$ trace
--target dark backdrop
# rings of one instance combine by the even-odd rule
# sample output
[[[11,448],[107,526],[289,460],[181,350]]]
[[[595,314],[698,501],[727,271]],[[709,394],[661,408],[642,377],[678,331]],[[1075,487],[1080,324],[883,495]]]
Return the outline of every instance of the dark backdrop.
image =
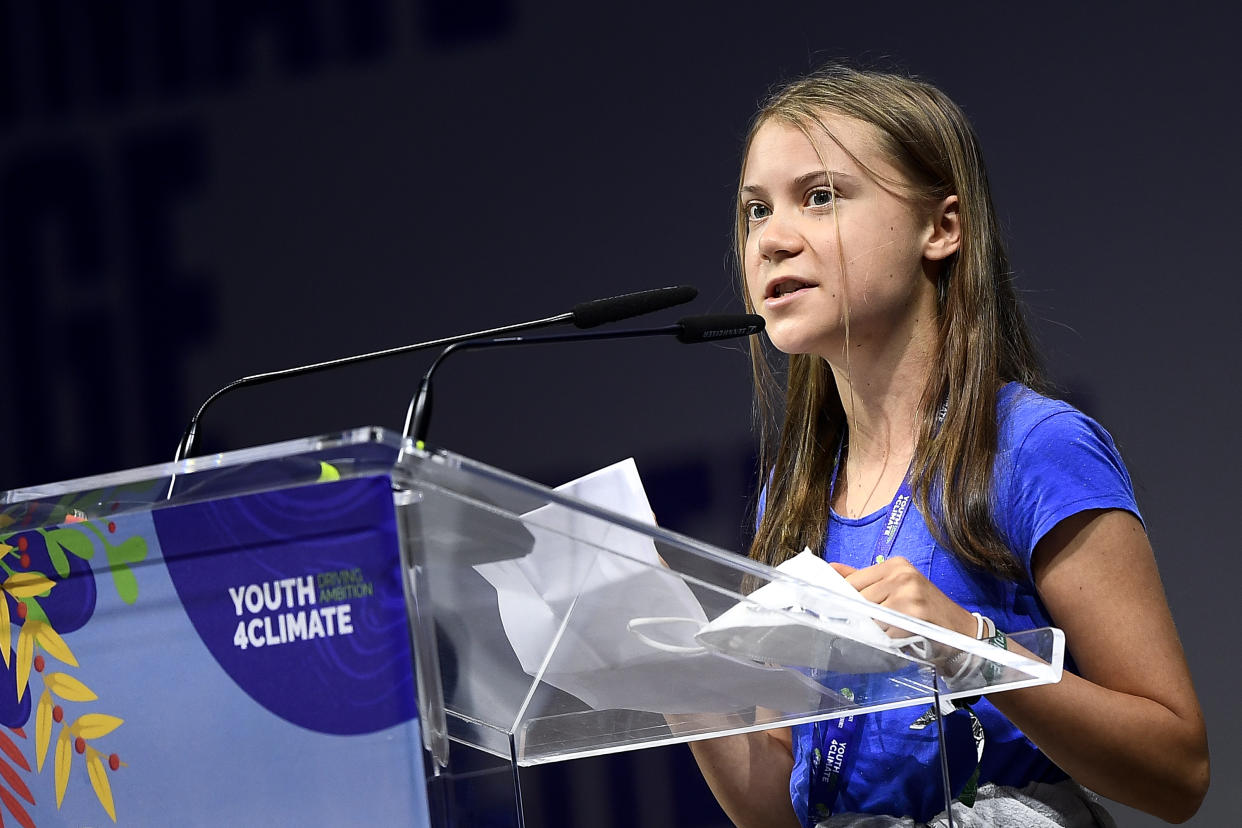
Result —
[[[508,0],[118,0],[112,3],[0,0],[0,299],[6,334],[0,360],[0,490],[168,459],[187,417],[211,389],[244,374],[559,312],[582,299],[683,282],[701,289],[693,312],[738,310],[727,244],[740,140],[756,101],[770,84],[834,56],[907,68],[939,84],[971,114],[985,146],[1020,288],[1030,304],[1054,374],[1076,402],[1111,428],[1128,461],[1210,724],[1216,782],[1195,825],[1226,825],[1241,809],[1242,747],[1231,706],[1238,546],[1223,518],[1236,512],[1239,269],[1232,241],[1240,217],[1237,20],[1180,4],[1141,3],[1091,10],[1006,4],[626,3]],[[749,393],[744,353],[733,347],[681,348],[664,342],[459,356],[439,384],[434,442],[551,484],[628,455],[636,455],[663,523],[728,547],[738,547],[750,483]],[[398,426],[425,359],[420,356],[240,394],[219,404],[204,427],[203,450],[221,450],[364,424]],[[722,825],[682,747],[549,769],[536,776],[534,802],[547,825]],[[1123,826],[1155,822],[1118,808]]]

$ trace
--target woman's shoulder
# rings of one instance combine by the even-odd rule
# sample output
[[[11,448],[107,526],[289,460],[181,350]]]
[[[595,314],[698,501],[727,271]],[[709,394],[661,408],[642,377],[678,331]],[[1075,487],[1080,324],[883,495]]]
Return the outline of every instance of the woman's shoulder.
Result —
[[[1048,397],[1020,383],[1010,382],[1002,388],[997,397],[998,437],[998,456],[1026,453],[1033,450],[1041,456],[1060,447],[1070,448],[1097,443],[1108,453],[1116,453],[1116,447],[1110,434],[1102,425],[1066,401]]]
[[[1121,509],[1139,514],[1129,473],[1111,436],[1100,424],[1067,402],[1050,398],[1017,383],[1009,383],[998,396],[998,449],[996,457],[997,523],[1025,564],[1039,539],[1063,518],[1086,509]]]

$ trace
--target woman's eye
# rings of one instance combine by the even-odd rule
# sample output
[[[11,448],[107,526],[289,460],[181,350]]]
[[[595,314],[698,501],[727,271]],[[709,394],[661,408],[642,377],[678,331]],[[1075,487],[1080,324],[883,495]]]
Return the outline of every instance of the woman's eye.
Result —
[[[808,196],[808,205],[814,207],[824,207],[829,206],[833,203],[835,195],[831,190],[825,189],[818,189],[811,192]]]
[[[744,205],[744,211],[747,219],[751,221],[756,221],[761,220],[767,217],[771,214],[770,208],[765,204],[758,202],[752,202]]]

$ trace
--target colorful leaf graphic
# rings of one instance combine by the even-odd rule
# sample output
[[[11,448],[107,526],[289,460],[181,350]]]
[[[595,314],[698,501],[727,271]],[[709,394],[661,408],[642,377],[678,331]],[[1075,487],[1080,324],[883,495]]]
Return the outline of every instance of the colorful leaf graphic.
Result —
[[[19,702],[24,695],[28,683],[31,664],[33,656],[34,636],[31,628],[27,625],[22,627],[18,637],[16,659],[17,698]]]
[[[0,775],[13,789],[17,794],[32,804],[34,804],[34,799],[29,789],[15,770],[6,762],[0,761]]]
[[[67,577],[69,570],[69,563],[63,547],[52,535],[50,532],[40,530],[44,538],[48,557],[58,575],[62,578]]]
[[[50,691],[45,688],[38,703],[36,711],[36,760],[38,771],[42,770],[50,740],[53,718],[53,703]]]
[[[68,674],[61,672],[53,672],[46,675],[44,679],[45,686],[56,696],[67,701],[80,702],[97,700],[97,695],[79,680]]]
[[[62,728],[57,740],[55,759],[55,783],[57,799],[57,808],[61,806],[67,786],[72,764],[73,738],[68,728]]]
[[[37,643],[49,654],[63,663],[73,666],[79,666],[78,662],[62,637],[48,624],[37,621],[32,622],[28,621],[26,626],[33,627],[33,634]]]
[[[29,772],[30,768],[27,760],[16,744],[0,730],[0,748],[16,765]]]
[[[145,539],[135,535],[115,547],[105,542],[105,548],[118,596],[127,604],[135,603],[138,596],[138,583],[128,564],[141,562],[146,558],[148,550]]]
[[[23,598],[35,597],[49,591],[56,584],[38,571],[34,571],[13,573],[0,586],[3,590],[18,599]]]
[[[121,725],[124,720],[111,715],[95,713],[82,714],[70,727],[73,733],[89,740],[101,737],[111,732]]]
[[[110,785],[101,755],[98,751],[92,750],[88,752],[86,763],[88,775],[92,786],[101,804],[112,820],[116,823],[115,809]]]
[[[61,528],[43,532],[49,556],[60,576],[65,578],[69,572],[69,565],[65,554],[65,550],[84,560],[92,558],[94,553],[94,546],[89,537],[79,529]]]
[[[4,788],[0,787],[0,799],[21,825],[25,828],[35,828],[35,824],[23,806]]]
[[[24,599],[20,602],[26,606],[26,621],[39,621],[45,623],[50,623],[49,618],[39,602],[39,598],[33,597]]]
[[[0,542],[0,557],[2,557],[10,552],[14,550],[14,547],[5,543]]]
[[[0,653],[2,653],[4,664],[6,668],[10,665],[11,641],[11,622],[8,604],[8,598],[0,593]]]

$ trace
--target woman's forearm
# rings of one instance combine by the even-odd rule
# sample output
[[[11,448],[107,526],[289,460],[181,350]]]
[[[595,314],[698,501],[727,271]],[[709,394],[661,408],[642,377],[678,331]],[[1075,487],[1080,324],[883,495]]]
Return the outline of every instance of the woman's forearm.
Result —
[[[1154,700],[1107,689],[1067,672],[1059,684],[996,693],[988,699],[1029,737],[1041,751],[1078,782],[1099,794],[1173,822],[1183,822],[1196,812],[1206,792],[1210,775],[1203,720],[1196,715],[1180,715]]]
[[[790,747],[769,730],[692,742],[690,746],[702,773],[718,802],[732,822],[740,828],[800,828],[788,794],[793,762]]]

